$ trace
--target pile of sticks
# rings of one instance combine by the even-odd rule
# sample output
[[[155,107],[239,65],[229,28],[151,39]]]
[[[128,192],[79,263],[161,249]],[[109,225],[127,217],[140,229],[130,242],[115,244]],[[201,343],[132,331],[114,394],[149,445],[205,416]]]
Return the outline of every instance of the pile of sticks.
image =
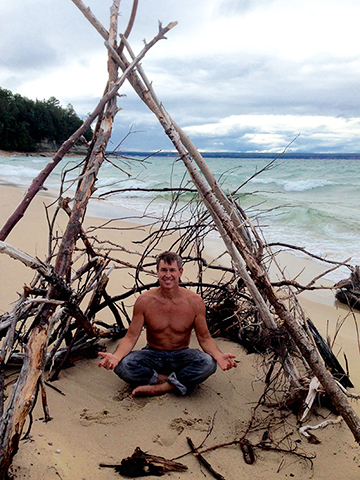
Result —
[[[334,287],[338,289],[335,295],[338,301],[355,309],[360,310],[360,270],[359,266],[356,266],[351,269],[351,273],[349,278],[339,282]]]

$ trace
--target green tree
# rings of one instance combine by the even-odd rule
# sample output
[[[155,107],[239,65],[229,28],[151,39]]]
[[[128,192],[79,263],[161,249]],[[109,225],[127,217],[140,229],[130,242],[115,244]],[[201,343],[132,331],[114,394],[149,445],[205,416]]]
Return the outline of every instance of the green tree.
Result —
[[[48,100],[36,101],[31,100],[18,94],[14,94],[10,91],[0,87],[0,149],[31,152],[36,150],[36,145],[45,139],[59,146],[75,131],[81,126],[82,121],[76,113],[71,103],[65,108],[61,107],[59,100],[52,96]],[[85,134],[85,138],[89,141],[92,136],[92,132],[90,128]]]

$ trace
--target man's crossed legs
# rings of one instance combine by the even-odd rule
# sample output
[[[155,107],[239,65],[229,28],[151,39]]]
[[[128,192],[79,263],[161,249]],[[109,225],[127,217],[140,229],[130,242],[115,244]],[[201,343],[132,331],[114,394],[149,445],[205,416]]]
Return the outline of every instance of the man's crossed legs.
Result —
[[[165,351],[156,350],[146,345],[142,350],[134,351],[123,358],[115,368],[114,371],[121,379],[135,387],[132,393],[133,396],[147,395],[159,395],[174,390],[178,390],[183,396],[186,392],[205,380],[215,372],[217,365],[216,361],[209,355],[197,349],[186,348],[181,350]]]

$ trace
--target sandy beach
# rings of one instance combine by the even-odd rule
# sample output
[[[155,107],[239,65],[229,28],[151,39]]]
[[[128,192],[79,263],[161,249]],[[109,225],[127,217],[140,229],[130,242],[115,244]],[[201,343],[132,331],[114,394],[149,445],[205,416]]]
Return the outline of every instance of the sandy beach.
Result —
[[[30,439],[22,440],[13,464],[13,472],[16,479],[51,480],[108,480],[121,478],[113,468],[102,468],[100,464],[119,464],[123,458],[131,456],[137,446],[149,454],[175,459],[189,467],[186,472],[165,474],[168,479],[194,480],[212,477],[189,451],[187,437],[191,438],[196,446],[203,444],[202,449],[230,442],[241,437],[246,429],[264,389],[260,358],[254,354],[248,355],[240,345],[223,339],[215,339],[221,349],[236,354],[239,367],[226,372],[218,371],[189,395],[182,397],[172,393],[152,398],[131,398],[129,387],[112,372],[98,368],[98,359],[85,359],[77,361],[74,367],[62,371],[58,380],[53,383],[57,390],[49,387],[47,393],[52,420],[44,424],[41,402],[37,402],[34,412]],[[223,447],[203,455],[226,480],[250,479],[257,480],[266,478],[270,480],[300,479],[355,480],[360,476],[360,450],[346,424],[342,422],[317,431],[316,435],[322,443],[312,445],[299,433],[295,416],[287,411],[278,411],[262,406],[256,410],[256,418],[262,426],[248,437],[254,443],[260,442],[266,426],[273,424],[274,438],[278,447],[284,449],[294,448],[309,459],[285,453],[256,449],[256,462],[251,465],[246,464],[238,445]],[[302,306],[324,336],[334,337],[336,326],[342,318],[347,318],[335,341],[334,352],[343,365],[345,352],[355,393],[360,393],[359,352],[356,335],[356,323],[360,318],[359,314],[352,316],[345,307],[336,303],[331,290],[304,293],[300,297]],[[44,206],[53,200],[46,193],[35,198],[25,215],[6,240],[10,244],[42,259],[46,257],[48,229]],[[8,312],[24,284],[31,281],[33,274],[28,268],[2,254],[0,258],[0,313]],[[144,227],[122,222],[123,230],[102,230],[101,234],[132,251],[141,251],[141,245],[135,245],[133,241],[144,236]],[[286,254],[281,259],[292,277],[306,267],[298,281],[312,278],[325,268],[313,262]],[[0,186],[0,224],[2,225],[22,198],[23,191],[14,187]],[[131,285],[132,280],[127,268],[114,271],[108,289],[110,294],[118,293]],[[337,418],[326,409],[316,405],[316,412],[306,422],[315,425],[329,418]],[[87,218],[86,226],[103,224],[105,219]],[[63,213],[55,227],[61,231],[66,219]],[[350,400],[354,410],[360,415],[359,402]],[[106,344],[109,351],[114,351],[115,345],[109,340]],[[127,261],[135,256],[122,252],[122,258]],[[194,274],[191,270],[185,272],[185,278],[192,279]],[[161,249],[166,249],[169,239],[161,245]],[[106,311],[100,313],[106,321]],[[145,343],[141,337],[139,348]],[[213,254],[210,247],[206,255]],[[198,346],[194,337],[192,345]],[[6,393],[10,395],[11,385]],[[127,304],[131,309],[131,299]]]

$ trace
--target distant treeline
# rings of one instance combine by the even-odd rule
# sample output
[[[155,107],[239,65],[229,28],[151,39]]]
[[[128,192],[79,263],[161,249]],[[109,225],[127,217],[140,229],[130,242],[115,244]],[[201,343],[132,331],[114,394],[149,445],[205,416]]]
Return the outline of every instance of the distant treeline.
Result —
[[[56,143],[56,146],[60,145],[73,133],[81,126],[82,122],[74,110],[71,104],[64,108],[60,106],[60,102],[54,97],[50,97],[48,100],[36,101],[31,100],[18,94],[14,94],[10,91],[0,87],[0,149],[5,150],[13,150],[23,152],[32,152],[36,151],[36,145],[45,140]],[[90,128],[84,136],[89,141],[93,135]]]

